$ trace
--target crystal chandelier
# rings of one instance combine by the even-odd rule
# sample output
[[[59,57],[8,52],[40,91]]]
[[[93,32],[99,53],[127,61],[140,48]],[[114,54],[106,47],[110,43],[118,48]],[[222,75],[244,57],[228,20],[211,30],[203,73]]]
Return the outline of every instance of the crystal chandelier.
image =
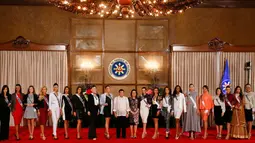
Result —
[[[103,18],[103,17],[108,18],[108,17],[127,18],[132,18],[136,16],[134,15],[145,16],[149,16],[153,17],[170,15],[171,14],[182,13],[187,9],[191,8],[197,5],[202,3],[202,0],[48,0],[50,3],[64,10],[78,14],[87,15],[97,15]]]

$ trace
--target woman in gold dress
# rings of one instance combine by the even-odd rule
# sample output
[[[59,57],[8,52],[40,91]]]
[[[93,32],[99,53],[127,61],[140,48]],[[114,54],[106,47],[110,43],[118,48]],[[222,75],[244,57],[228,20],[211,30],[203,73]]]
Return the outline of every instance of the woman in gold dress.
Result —
[[[242,90],[240,86],[237,86],[235,89],[233,104],[234,108],[233,109],[233,114],[231,124],[230,136],[233,138],[240,139],[247,139],[248,137],[247,129],[246,124],[245,118],[244,105],[243,95]]]

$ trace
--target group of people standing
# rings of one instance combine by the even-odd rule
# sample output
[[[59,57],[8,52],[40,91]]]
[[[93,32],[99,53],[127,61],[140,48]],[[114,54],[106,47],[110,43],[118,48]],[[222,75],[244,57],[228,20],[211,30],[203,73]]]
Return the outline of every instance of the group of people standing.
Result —
[[[99,114],[103,115],[105,119],[105,137],[110,140],[109,126],[113,115],[116,119],[116,138],[126,138],[126,129],[129,124],[131,138],[137,138],[137,130],[140,116],[143,124],[142,138],[146,138],[147,134],[146,130],[148,118],[150,111],[154,126],[154,133],[152,137],[154,139],[159,138],[159,117],[163,115],[166,128],[165,135],[166,140],[170,137],[170,118],[174,116],[176,129],[175,138],[177,141],[184,132],[189,133],[189,138],[193,141],[196,137],[196,133],[201,132],[201,124],[204,128],[203,139],[206,139],[208,135],[208,116],[212,114],[214,116],[217,132],[216,139],[221,139],[223,126],[226,122],[227,128],[227,134],[225,139],[233,138],[244,139],[250,139],[251,135],[253,117],[255,106],[255,93],[251,91],[251,84],[246,84],[244,94],[241,87],[237,86],[232,94],[230,86],[226,86],[226,94],[224,94],[220,88],[217,88],[214,95],[209,94],[209,89],[207,85],[203,86],[203,91],[202,95],[198,95],[193,84],[189,84],[189,92],[183,93],[181,86],[177,85],[172,94],[170,87],[165,87],[162,95],[160,95],[159,88],[149,89],[142,87],[142,95],[138,96],[136,89],[131,90],[130,96],[125,96],[125,91],[122,89],[119,90],[119,95],[115,97],[111,94],[111,88],[108,84],[105,88],[105,93],[99,96],[97,92],[96,86],[92,86],[91,91],[88,96],[83,95],[81,87],[77,87],[76,92],[73,96],[70,92],[70,88],[66,86],[63,94],[58,91],[58,83],[53,84],[53,92],[47,95],[47,86],[42,87],[39,94],[37,95],[33,86],[29,86],[27,94],[23,94],[21,85],[17,84],[15,88],[15,93],[10,94],[8,85],[3,86],[0,96],[1,130],[0,140],[6,140],[9,136],[9,130],[10,112],[14,119],[16,140],[20,140],[19,131],[20,125],[22,118],[26,119],[29,132],[29,140],[33,139],[34,130],[36,119],[39,119],[41,132],[40,137],[45,140],[44,128],[49,117],[52,117],[53,131],[52,135],[53,139],[57,140],[57,128],[60,115],[63,118],[65,131],[64,138],[69,140],[68,130],[69,122],[74,115],[77,119],[77,139],[81,139],[81,132],[82,122],[85,117],[89,117],[89,128],[88,139],[97,140],[96,129],[96,120]],[[182,131],[179,124],[182,123]]]

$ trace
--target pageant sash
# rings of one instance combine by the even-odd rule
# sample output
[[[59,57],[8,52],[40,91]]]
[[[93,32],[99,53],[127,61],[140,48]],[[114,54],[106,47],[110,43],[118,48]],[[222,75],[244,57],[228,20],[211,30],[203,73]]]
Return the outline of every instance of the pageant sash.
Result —
[[[197,107],[196,103],[192,97],[190,95],[189,97],[191,100],[194,106],[193,106],[196,110],[197,108]]]
[[[227,96],[225,98],[227,103],[231,108],[232,111],[232,105],[228,99]]]
[[[247,93],[246,96],[246,98],[248,101],[251,107],[252,109],[253,107],[253,105],[248,97]]]
[[[56,94],[54,93],[53,93],[55,96],[58,102],[59,108],[61,108],[61,105],[59,100]],[[60,96],[60,95],[59,94],[59,96]]]
[[[76,95],[79,99],[83,105],[84,109],[84,112],[86,112],[86,110],[84,100],[79,96],[81,95],[76,94]]]
[[[21,100],[17,94],[16,93],[16,98],[18,101],[21,107],[23,107],[23,104]]]
[[[240,101],[237,94],[235,97],[239,104],[240,104]]]
[[[206,109],[206,106],[204,101],[202,99],[202,104],[206,110],[205,109],[204,113],[208,113],[210,111]]]
[[[8,98],[5,98],[5,102],[6,102],[8,106],[9,102]]]
[[[44,100],[49,107],[49,102],[47,98],[48,97],[44,97]]]
[[[170,113],[171,109],[171,105],[169,104],[170,96],[168,101],[168,103],[166,98],[163,99],[165,99],[165,103],[167,106],[167,112]]]
[[[157,109],[160,109],[160,106],[157,101],[153,100],[154,104],[158,105],[157,106]]]
[[[66,95],[64,95],[66,98],[69,104],[73,111],[73,107],[69,97]]]

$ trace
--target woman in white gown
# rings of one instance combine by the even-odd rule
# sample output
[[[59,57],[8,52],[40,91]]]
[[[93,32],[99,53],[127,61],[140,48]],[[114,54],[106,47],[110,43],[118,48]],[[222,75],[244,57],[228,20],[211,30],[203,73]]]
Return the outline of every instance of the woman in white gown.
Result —
[[[146,138],[145,137],[147,133],[146,134],[146,129],[147,121],[151,105],[152,101],[152,95],[151,97],[152,91],[149,89],[146,94],[147,95],[144,95],[140,103],[140,114],[142,121],[143,125],[143,129],[142,138]]]

